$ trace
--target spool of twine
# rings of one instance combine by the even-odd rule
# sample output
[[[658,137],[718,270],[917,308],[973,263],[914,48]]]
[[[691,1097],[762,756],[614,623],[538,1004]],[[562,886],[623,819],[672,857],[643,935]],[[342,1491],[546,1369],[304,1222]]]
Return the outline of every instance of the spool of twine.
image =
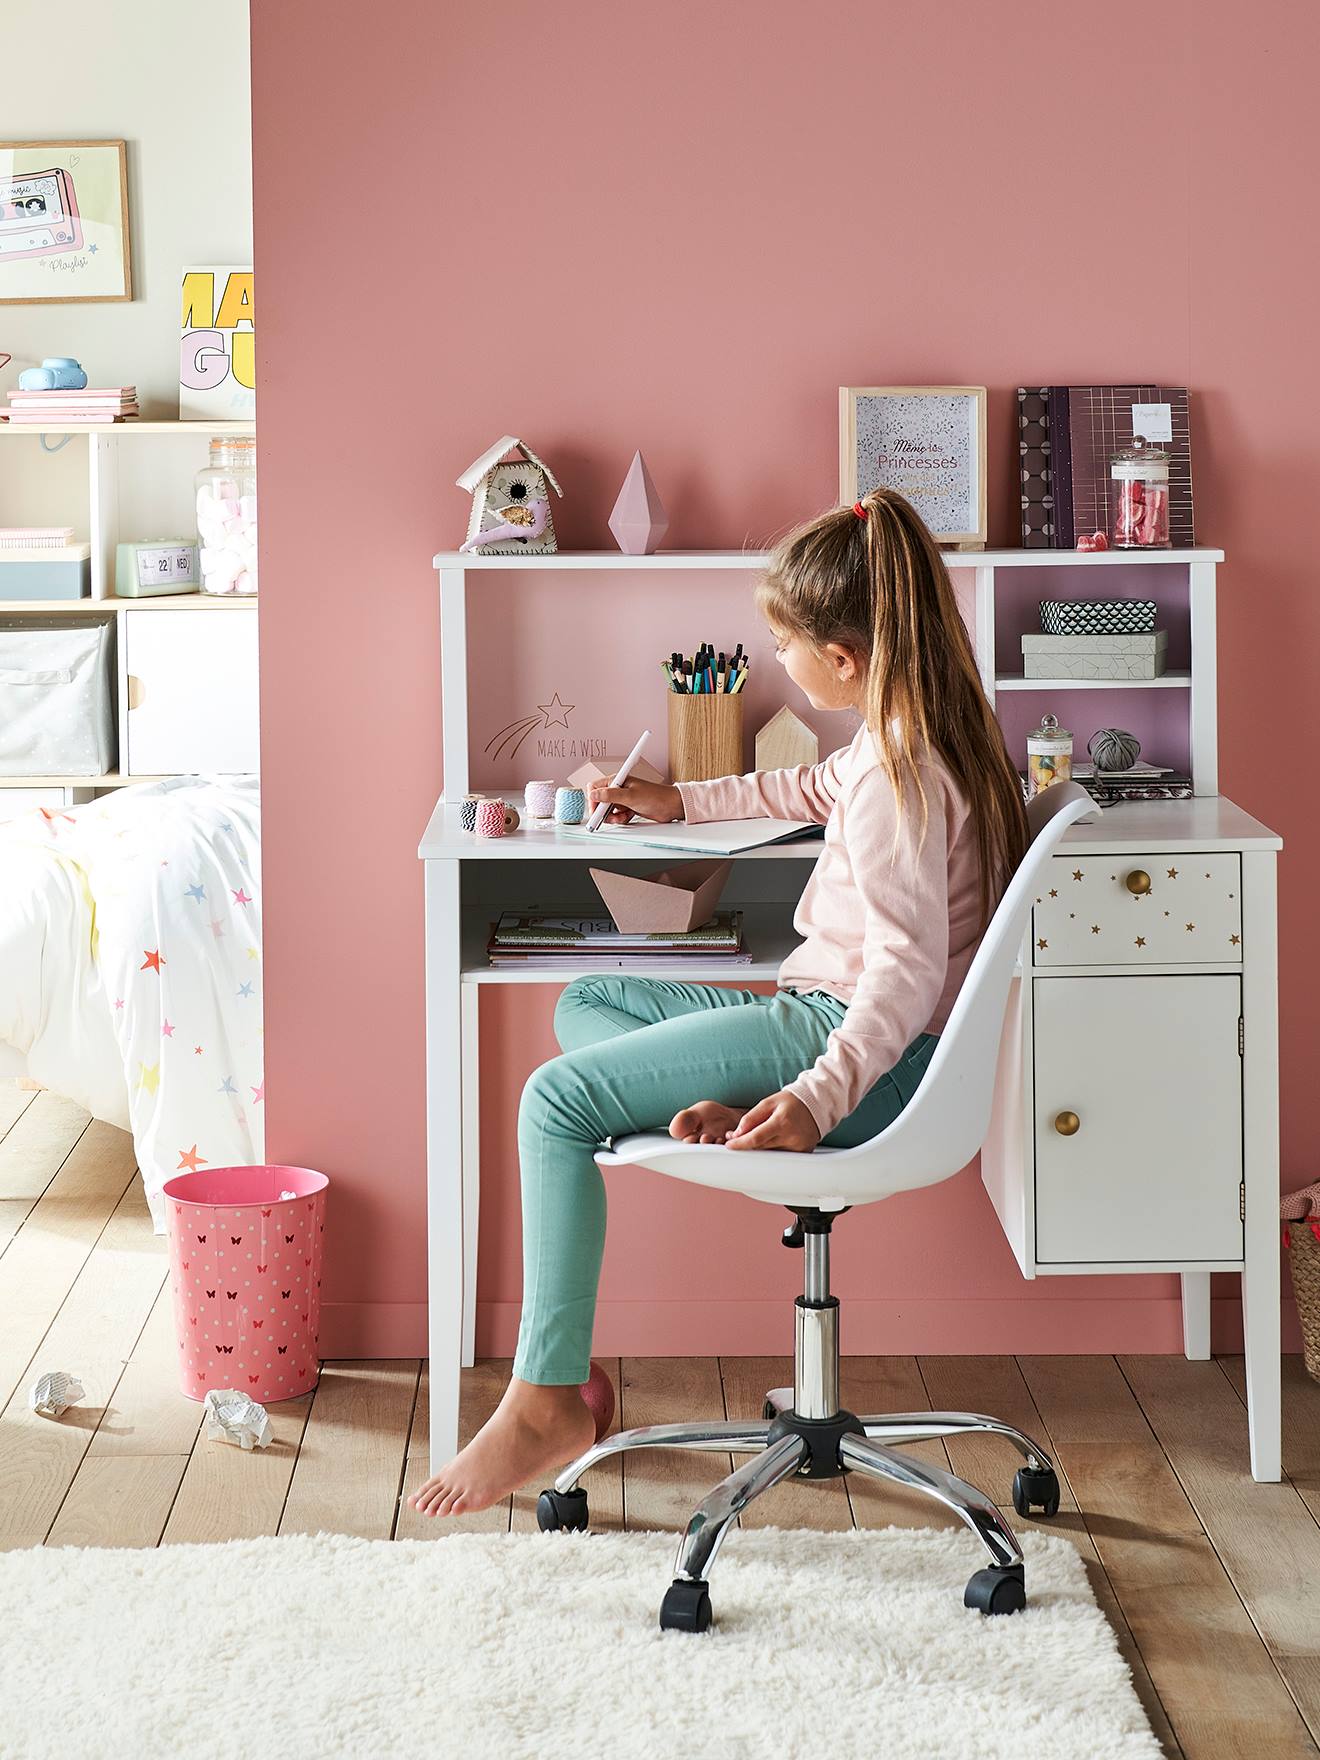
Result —
[[[582,822],[586,815],[587,796],[584,790],[574,787],[559,787],[555,794],[554,813],[556,821],[562,824],[577,824]]]
[[[477,803],[475,826],[476,835],[480,837],[504,837],[506,829],[506,808],[503,800],[488,798]]]
[[[480,793],[469,793],[463,797],[460,810],[460,817],[461,829],[465,832],[473,832],[475,827],[478,805],[489,797]]]
[[[529,816],[538,819],[551,819],[555,816],[556,785],[553,780],[534,780],[527,783],[525,791],[525,806]]]
[[[668,696],[669,766],[672,781],[700,781],[743,772],[743,694],[708,693],[690,694],[671,692]]]

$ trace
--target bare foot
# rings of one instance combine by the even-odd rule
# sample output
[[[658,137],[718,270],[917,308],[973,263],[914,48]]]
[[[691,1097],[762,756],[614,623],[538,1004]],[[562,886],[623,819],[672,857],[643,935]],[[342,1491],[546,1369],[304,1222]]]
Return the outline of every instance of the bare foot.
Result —
[[[463,1450],[407,1500],[422,1515],[434,1516],[477,1512],[490,1506],[539,1475],[544,1475],[583,1454],[595,1440],[595,1422],[577,1386],[541,1387],[517,1380],[511,1382],[497,1410]]]
[[[676,1113],[669,1127],[669,1135],[683,1142],[723,1144],[738,1124],[743,1114],[743,1109],[731,1107],[706,1099]]]

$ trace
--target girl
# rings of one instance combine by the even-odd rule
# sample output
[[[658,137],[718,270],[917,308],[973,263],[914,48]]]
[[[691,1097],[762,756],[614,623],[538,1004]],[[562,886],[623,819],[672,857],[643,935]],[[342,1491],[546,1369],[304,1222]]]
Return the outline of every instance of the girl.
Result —
[[[776,995],[622,975],[578,979],[562,991],[554,1023],[564,1054],[536,1070],[525,1087],[519,1117],[525,1270],[521,1329],[512,1381],[498,1409],[470,1443],[409,1500],[427,1515],[478,1511],[584,1451],[594,1439],[593,1420],[578,1391],[588,1375],[595,1300],[605,1232],[605,1188],[592,1155],[607,1138],[664,1126],[681,1141],[795,1151],[866,1141],[892,1122],[916,1090],[985,925],[1026,844],[1021,788],[984,693],[940,551],[912,507],[895,492],[878,491],[810,522],[783,543],[757,593],[786,672],[816,709],[852,709],[865,718],[851,744],[818,765],[673,786],[635,781],[592,789],[618,819],[810,818],[825,824],[824,847],[793,918],[803,942],[782,965]]]

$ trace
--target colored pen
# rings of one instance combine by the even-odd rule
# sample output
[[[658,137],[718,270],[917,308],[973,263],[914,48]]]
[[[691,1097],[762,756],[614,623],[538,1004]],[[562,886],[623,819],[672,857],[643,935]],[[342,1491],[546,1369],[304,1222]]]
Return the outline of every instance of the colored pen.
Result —
[[[650,730],[644,730],[633,748],[613,777],[610,787],[620,787],[628,778],[650,734]],[[594,811],[587,822],[587,831],[597,832],[609,811],[609,803],[602,801]]]

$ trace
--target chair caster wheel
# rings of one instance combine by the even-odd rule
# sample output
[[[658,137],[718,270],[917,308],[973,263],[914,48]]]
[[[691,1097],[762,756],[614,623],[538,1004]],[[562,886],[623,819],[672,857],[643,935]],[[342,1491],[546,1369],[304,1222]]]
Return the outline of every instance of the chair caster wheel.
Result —
[[[967,1584],[964,1597],[964,1605],[988,1615],[1008,1614],[1024,1610],[1026,1599],[1023,1565],[989,1566],[975,1573]]]
[[[579,1487],[564,1494],[551,1489],[542,1491],[537,1500],[536,1511],[538,1526],[542,1532],[573,1531],[586,1531],[589,1523],[587,1493]]]
[[[709,1629],[712,1618],[712,1608],[706,1582],[677,1578],[665,1593],[660,1610],[659,1623],[662,1630],[672,1630],[701,1633]]]
[[[1058,1477],[1053,1468],[1025,1467],[1016,1470],[1013,1482],[1012,1497],[1015,1510],[1021,1517],[1030,1517],[1033,1506],[1040,1505],[1046,1517],[1057,1515],[1060,1504],[1060,1489]]]

